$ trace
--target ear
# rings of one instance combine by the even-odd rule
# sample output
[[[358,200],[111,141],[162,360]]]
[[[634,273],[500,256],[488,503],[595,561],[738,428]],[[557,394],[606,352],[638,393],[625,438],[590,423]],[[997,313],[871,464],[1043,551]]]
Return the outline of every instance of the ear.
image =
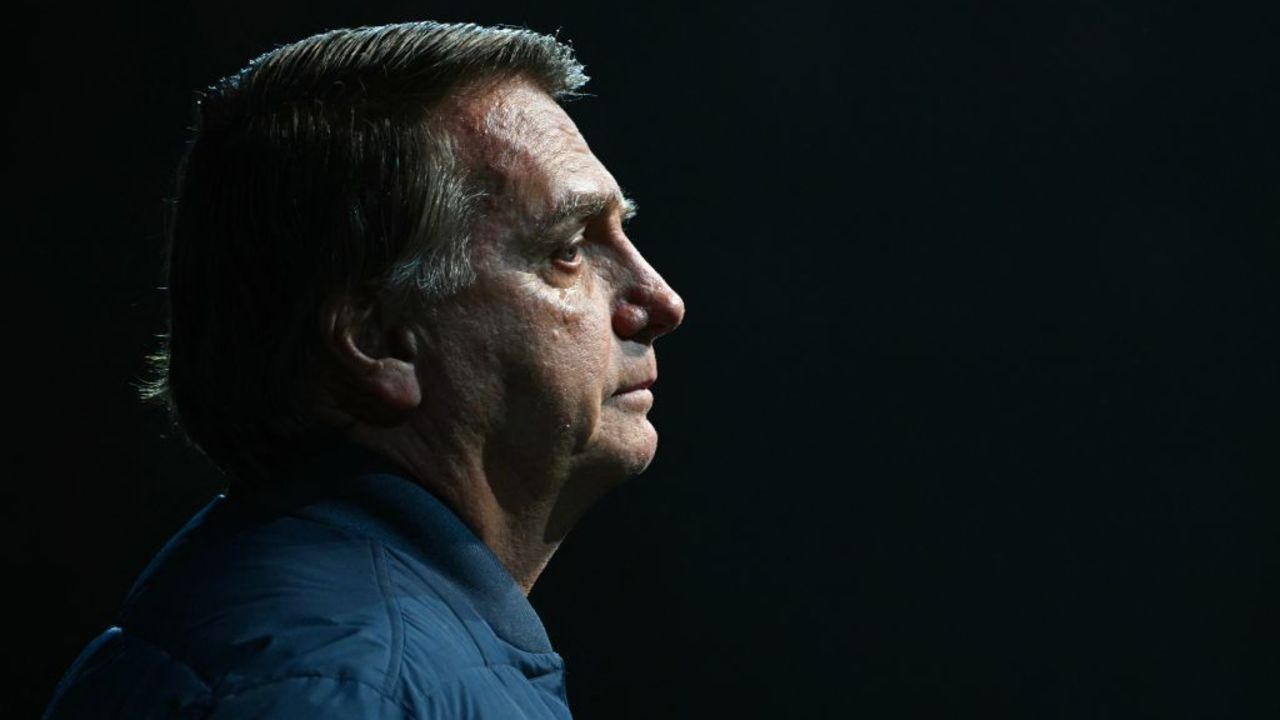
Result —
[[[364,423],[382,426],[399,425],[421,402],[422,396],[416,365],[421,361],[420,344],[412,328],[402,324],[385,323],[371,302],[362,302],[345,293],[335,297],[325,304],[320,316],[324,361],[327,371],[322,374],[328,394],[338,409]]]

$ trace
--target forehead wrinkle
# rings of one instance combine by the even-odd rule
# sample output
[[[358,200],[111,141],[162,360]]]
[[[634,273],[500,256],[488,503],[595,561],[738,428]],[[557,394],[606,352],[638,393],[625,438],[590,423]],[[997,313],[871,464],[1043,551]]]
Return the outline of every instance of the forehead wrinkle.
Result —
[[[626,198],[590,150],[572,120],[555,101],[530,84],[518,81],[495,86],[458,104],[453,123],[467,140],[467,153],[487,190],[487,204],[496,214],[489,217],[519,234],[531,233],[539,237],[570,218],[590,216],[617,206],[624,220],[634,214],[634,203]]]
[[[504,191],[521,169],[536,165],[536,153],[546,143],[536,136],[536,123],[523,103],[512,99],[522,87],[519,81],[509,81],[501,83],[477,85],[465,88],[443,104],[435,114],[440,129],[455,137],[457,150],[491,193]]]
[[[498,165],[507,171],[539,166],[541,160],[547,161],[558,169],[568,165],[575,155],[590,155],[573,122],[554,100],[541,91],[518,82],[495,93],[494,99],[481,119],[484,134],[496,145]]]
[[[530,105],[522,100],[518,89],[500,93],[480,120],[480,128],[484,143],[481,159],[483,171],[496,195],[513,195],[517,204],[536,206],[546,201],[553,177],[571,175],[589,166],[584,162],[575,162],[584,154],[574,126],[563,114],[554,112],[558,105]],[[536,207],[525,207],[528,212]]]

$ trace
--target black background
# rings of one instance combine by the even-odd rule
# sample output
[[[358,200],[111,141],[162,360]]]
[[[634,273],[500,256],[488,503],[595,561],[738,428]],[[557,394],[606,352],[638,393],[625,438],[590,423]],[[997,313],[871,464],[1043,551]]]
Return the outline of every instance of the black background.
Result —
[[[570,536],[532,595],[567,666],[570,699],[578,718],[1004,717],[1129,718],[1280,717],[1277,648],[1277,391],[1280,257],[1280,24],[1274,9],[1145,2],[898,2],[873,5],[636,3],[260,2],[120,6],[17,5],[7,35],[11,223],[4,269],[9,469],[3,487],[6,718],[35,715],[78,650],[108,623],[133,577],[163,541],[219,487],[215,472],[168,434],[164,420],[133,397],[163,319],[160,279],[163,205],[191,118],[194,92],[270,47],[335,27],[427,18],[527,25],[571,40],[593,78],[590,97],[569,108],[594,150],[642,206],[631,236],[687,301],[686,325],[659,344],[661,376],[653,418],[663,438],[648,473],[602,502]]]

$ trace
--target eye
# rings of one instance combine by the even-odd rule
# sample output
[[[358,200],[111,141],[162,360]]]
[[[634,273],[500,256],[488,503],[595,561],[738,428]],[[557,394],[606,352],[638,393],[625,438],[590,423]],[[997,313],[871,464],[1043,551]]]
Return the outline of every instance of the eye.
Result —
[[[558,264],[572,268],[576,268],[582,262],[582,250],[581,243],[577,242],[560,248],[553,254],[552,259]]]

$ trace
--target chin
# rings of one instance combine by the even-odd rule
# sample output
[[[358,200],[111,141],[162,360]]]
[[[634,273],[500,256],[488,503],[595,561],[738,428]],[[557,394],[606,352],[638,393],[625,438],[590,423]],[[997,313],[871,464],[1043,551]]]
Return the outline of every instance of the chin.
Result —
[[[627,457],[620,465],[621,474],[627,479],[640,475],[650,466],[655,454],[653,451],[648,451],[634,454]]]
[[[627,441],[620,454],[627,469],[628,477],[638,475],[648,468],[656,454],[658,438],[656,430],[646,418],[641,420],[640,426],[628,434]]]
[[[647,419],[641,418],[639,422],[628,423],[627,427],[609,428],[597,436],[595,446],[589,454],[589,459],[585,464],[602,480],[602,484],[608,486],[618,484],[638,475],[648,468],[655,455],[657,446],[657,432]]]

